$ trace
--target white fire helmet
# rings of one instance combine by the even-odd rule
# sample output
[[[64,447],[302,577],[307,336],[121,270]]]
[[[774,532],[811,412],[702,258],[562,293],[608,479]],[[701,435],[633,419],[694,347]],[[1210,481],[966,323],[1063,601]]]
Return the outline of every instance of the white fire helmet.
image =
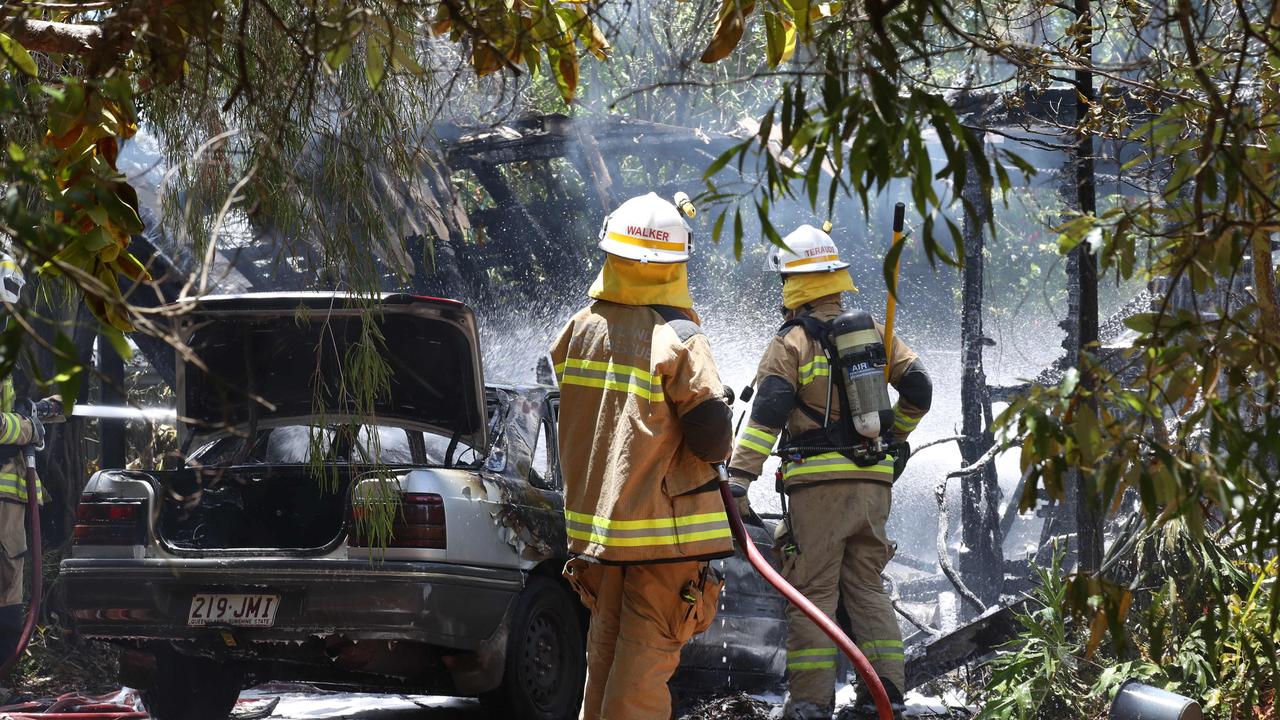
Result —
[[[24,276],[16,260],[7,253],[0,252],[0,300],[5,304],[12,305],[17,304],[26,281]],[[0,313],[4,308],[0,307]]]
[[[606,217],[600,232],[598,248],[612,255],[646,263],[687,263],[692,244],[692,236],[690,228],[675,205],[651,192],[627,200]]]
[[[842,262],[839,258],[837,249],[833,240],[826,232],[807,224],[801,226],[783,238],[786,249],[772,246],[766,258],[767,269],[786,275],[804,273],[829,272],[849,267],[848,263]]]

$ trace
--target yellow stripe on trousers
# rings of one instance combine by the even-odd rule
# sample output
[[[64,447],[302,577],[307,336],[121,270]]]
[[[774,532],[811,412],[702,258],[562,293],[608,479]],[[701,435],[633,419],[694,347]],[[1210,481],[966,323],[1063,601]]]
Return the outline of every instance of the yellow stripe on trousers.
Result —
[[[664,518],[629,520],[612,519],[566,510],[567,534],[572,538],[602,545],[617,547],[641,547],[689,543],[731,537],[726,513],[722,511]]]

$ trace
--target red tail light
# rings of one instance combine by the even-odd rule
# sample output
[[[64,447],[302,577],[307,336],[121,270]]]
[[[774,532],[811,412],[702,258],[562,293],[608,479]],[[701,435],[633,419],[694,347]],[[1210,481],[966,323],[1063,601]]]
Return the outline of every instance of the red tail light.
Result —
[[[145,543],[144,503],[140,501],[95,501],[90,494],[82,497],[76,512],[76,523],[73,530],[73,543],[85,545],[136,545]]]
[[[393,523],[388,547],[446,549],[446,528],[443,498],[436,494],[406,493],[401,495],[401,503]],[[366,535],[367,528],[363,526],[364,508],[353,507],[348,542],[352,547],[369,547],[372,543]]]

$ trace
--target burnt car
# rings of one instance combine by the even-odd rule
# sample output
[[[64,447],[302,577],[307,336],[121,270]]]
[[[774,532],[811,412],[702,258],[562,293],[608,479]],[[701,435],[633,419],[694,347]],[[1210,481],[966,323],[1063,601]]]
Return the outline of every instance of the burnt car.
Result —
[[[72,548],[61,564],[57,604],[81,636],[122,646],[121,682],[141,689],[157,720],[225,718],[243,686],[268,680],[295,680],[366,690],[478,697],[497,716],[548,719],[577,717],[585,671],[586,613],[559,574],[567,557],[555,431],[558,396],[554,387],[484,384],[475,315],[458,301],[395,294],[374,303],[332,294],[270,294],[206,298],[183,308],[180,333],[193,355],[178,358],[176,387],[185,463],[164,471],[101,470],[91,478],[79,503]],[[781,601],[739,559],[717,563],[730,579],[719,621],[686,650],[677,683],[688,694],[699,687],[765,689],[779,681],[784,663]],[[371,346],[383,360],[385,391],[368,396],[360,413],[353,368],[367,363]],[[770,546],[767,529],[755,527],[757,541]]]

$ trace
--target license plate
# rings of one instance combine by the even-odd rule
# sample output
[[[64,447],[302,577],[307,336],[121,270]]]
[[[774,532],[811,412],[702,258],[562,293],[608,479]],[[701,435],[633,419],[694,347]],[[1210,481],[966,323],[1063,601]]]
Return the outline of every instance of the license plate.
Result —
[[[209,593],[193,595],[190,607],[188,622],[188,626],[201,626],[215,624],[256,627],[269,627],[273,625],[276,612],[280,599],[278,595],[262,594],[220,594]]]

